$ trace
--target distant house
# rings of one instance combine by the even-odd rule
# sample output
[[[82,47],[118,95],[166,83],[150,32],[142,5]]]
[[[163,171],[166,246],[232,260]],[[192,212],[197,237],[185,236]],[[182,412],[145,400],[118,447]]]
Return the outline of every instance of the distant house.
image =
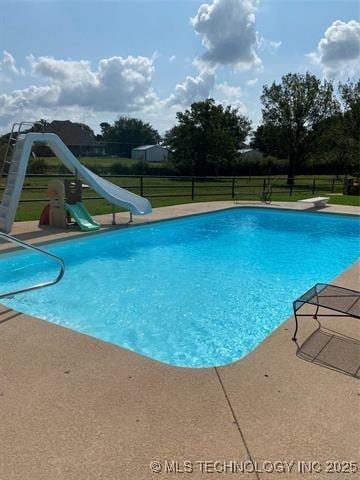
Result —
[[[74,123],[68,120],[63,121],[55,120],[45,126],[45,133],[53,133],[58,135],[75,156],[101,156],[105,155],[105,146],[97,142],[91,130],[85,125],[78,123]],[[37,152],[38,155],[43,155],[52,154],[44,152]],[[38,147],[43,149],[45,147]]]
[[[168,150],[160,145],[156,144],[157,145],[146,145],[133,148],[131,154],[131,158],[135,160],[142,160],[150,162],[158,162],[167,161],[169,156]]]

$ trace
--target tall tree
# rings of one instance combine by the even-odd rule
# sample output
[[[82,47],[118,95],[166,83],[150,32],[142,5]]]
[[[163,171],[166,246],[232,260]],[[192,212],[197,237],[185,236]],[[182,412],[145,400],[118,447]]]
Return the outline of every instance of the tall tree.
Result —
[[[355,83],[348,81],[347,83],[339,84],[339,91],[341,99],[343,105],[344,127],[347,135],[351,137],[357,141],[359,141],[360,129],[360,79]]]
[[[164,142],[173,153],[173,161],[183,173],[200,175],[215,174],[228,170],[236,161],[237,150],[250,132],[251,122],[236,109],[230,106],[224,107],[215,103],[213,99],[193,103],[190,108],[176,115],[178,123],[165,134]]]
[[[259,150],[266,155],[268,155],[283,159],[287,158],[287,150],[286,145],[285,134],[282,129],[271,124],[269,123],[259,125],[253,133],[251,142],[251,146]]]
[[[159,143],[160,139],[159,133],[149,123],[145,123],[140,119],[125,117],[121,117],[113,123],[113,126],[106,122],[101,123],[100,126],[103,140],[110,143],[107,147],[109,153],[123,156],[130,157],[132,148],[141,145]]]
[[[359,170],[360,146],[360,80],[356,83],[349,81],[348,82],[339,84],[339,93],[342,109],[332,116],[320,122],[313,131],[312,152],[313,160],[321,162],[326,161],[332,172],[338,175],[341,173],[358,174]]]
[[[76,125],[79,126],[82,130],[88,133],[94,140],[95,138],[95,134],[92,128],[86,124],[78,122],[73,122],[75,126]]]
[[[352,147],[351,142],[344,133],[344,129],[343,114],[340,112],[330,117],[325,119],[317,124],[312,133],[311,150],[311,160],[315,168],[325,169],[328,173],[333,173],[337,176],[343,173],[349,173],[353,170],[352,153]]]
[[[288,184],[293,184],[296,166],[303,161],[310,145],[311,133],[318,123],[334,114],[338,109],[338,103],[334,97],[332,83],[325,80],[323,82],[308,72],[304,75],[290,73],[282,77],[281,83],[274,82],[271,86],[264,85],[261,99],[262,105],[263,123],[280,129],[284,134],[284,139],[288,154]]]

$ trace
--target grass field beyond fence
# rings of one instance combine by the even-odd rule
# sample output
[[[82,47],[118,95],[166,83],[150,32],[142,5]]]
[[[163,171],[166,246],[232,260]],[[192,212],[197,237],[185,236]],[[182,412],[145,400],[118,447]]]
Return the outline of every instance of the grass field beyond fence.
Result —
[[[250,177],[170,177],[148,176],[106,176],[107,180],[113,183],[149,199],[153,207],[195,202],[223,200],[230,200],[236,197],[240,200],[260,200],[259,195],[266,183],[270,181],[273,190],[272,201],[294,201],[313,196],[325,195],[330,197],[330,203],[336,204],[359,205],[359,196],[342,195],[343,187],[343,179],[330,176],[298,176],[294,186],[291,190],[287,185],[285,176],[273,178],[256,176]],[[17,221],[39,219],[42,210],[49,201],[46,195],[48,182],[54,178],[64,178],[66,175],[30,175],[26,177],[16,218]],[[86,187],[83,191],[83,200],[90,213],[94,215],[112,212],[113,206],[92,190]],[[0,188],[0,194],[2,196],[3,184]]]

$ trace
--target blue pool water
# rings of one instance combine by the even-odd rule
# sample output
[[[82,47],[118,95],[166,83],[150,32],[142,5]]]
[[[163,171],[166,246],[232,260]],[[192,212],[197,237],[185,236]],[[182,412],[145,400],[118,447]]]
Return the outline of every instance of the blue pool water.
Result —
[[[45,247],[66,261],[66,273],[64,279],[55,286],[21,295],[3,302],[17,310],[113,343],[166,363],[189,367],[202,367],[227,364],[244,356],[252,350],[291,314],[292,301],[317,282],[328,282],[357,259],[359,252],[359,222],[354,217],[253,208],[241,208],[160,223],[108,233],[102,233]],[[0,260],[0,292],[46,280],[57,273],[53,263],[36,253],[4,254]]]

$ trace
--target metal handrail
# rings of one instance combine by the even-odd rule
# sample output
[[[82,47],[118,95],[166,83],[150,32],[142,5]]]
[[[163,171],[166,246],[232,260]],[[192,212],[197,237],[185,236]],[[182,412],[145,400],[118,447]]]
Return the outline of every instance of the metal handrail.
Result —
[[[27,243],[7,234],[0,232],[0,238],[3,238],[15,244],[23,247],[32,251],[35,251],[55,260],[60,266],[60,271],[56,278],[50,281],[41,283],[34,286],[28,287],[3,294],[0,295],[0,299],[13,296],[18,294],[23,293],[53,285],[58,283],[63,278],[65,271],[65,264],[63,260],[59,257],[40,248]]]
[[[22,122],[18,122],[13,124],[12,127],[7,144],[2,164],[0,172],[0,181],[4,174],[5,170],[5,166],[7,162],[7,159],[12,141],[17,139],[17,138],[22,132],[21,133],[22,128],[24,125],[31,126],[31,129],[32,128],[39,123],[37,122],[23,121]],[[44,132],[44,126],[42,126],[43,130]],[[17,130],[16,132],[16,128],[17,126]]]

